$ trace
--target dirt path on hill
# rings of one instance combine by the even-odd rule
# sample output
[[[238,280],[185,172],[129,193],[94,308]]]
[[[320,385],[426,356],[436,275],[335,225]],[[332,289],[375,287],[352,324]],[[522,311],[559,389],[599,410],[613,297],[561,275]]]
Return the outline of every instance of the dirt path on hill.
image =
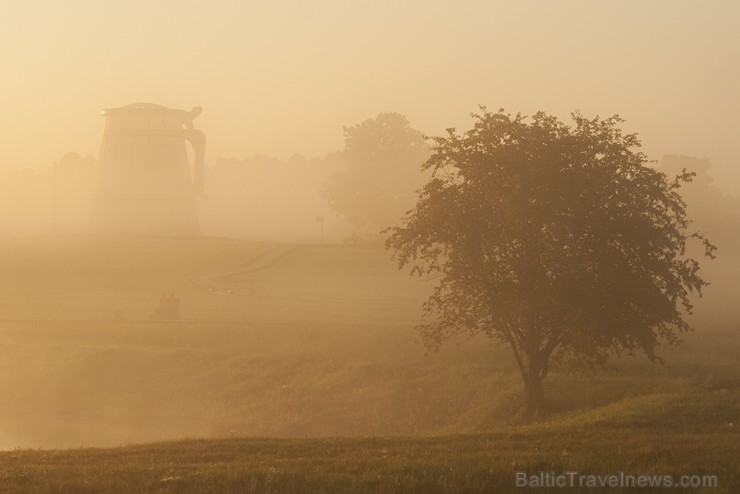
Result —
[[[192,279],[193,283],[200,286],[204,286],[212,289],[223,285],[225,280],[232,277],[266,268],[296,248],[296,244],[283,244],[260,255],[248,263],[227,270],[212,274],[206,277],[201,277]]]

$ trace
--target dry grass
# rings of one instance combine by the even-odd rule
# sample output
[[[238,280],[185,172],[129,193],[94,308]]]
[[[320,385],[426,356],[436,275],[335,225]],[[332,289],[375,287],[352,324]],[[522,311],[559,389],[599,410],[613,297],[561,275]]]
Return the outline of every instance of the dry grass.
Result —
[[[682,432],[658,425],[647,428],[640,424],[613,426],[577,425],[543,428],[516,428],[469,435],[422,438],[357,438],[193,440],[119,448],[52,451],[15,451],[0,454],[0,465],[4,492],[156,492],[323,493],[327,492],[390,493],[522,492],[515,485],[515,472],[578,472],[584,474],[672,475],[677,479],[684,474],[717,475],[719,485],[705,492],[734,493],[740,486],[736,460],[740,455],[740,434],[716,422],[690,432]],[[608,489],[607,492],[650,492],[643,489]],[[568,489],[567,492],[605,492],[597,489]],[[714,403],[721,408],[726,405],[726,398]]]

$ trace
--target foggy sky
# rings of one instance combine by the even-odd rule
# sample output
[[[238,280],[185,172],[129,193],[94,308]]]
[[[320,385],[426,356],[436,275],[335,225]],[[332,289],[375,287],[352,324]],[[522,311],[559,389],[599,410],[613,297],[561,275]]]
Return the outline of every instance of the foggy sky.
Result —
[[[0,124],[0,168],[50,164],[69,151],[98,155],[104,121],[99,110],[137,102],[152,102],[176,108],[205,107],[195,124],[208,135],[206,162],[213,163],[219,157],[241,158],[261,153],[284,159],[296,153],[317,156],[343,148],[342,128],[386,111],[400,111],[419,130],[436,136],[452,125],[466,130],[478,104],[526,113],[544,110],[563,118],[577,108],[587,116],[621,113],[629,129],[640,133],[648,157],[677,154],[711,158],[719,187],[733,195],[740,184],[740,28],[740,2],[730,1],[535,1],[529,2],[390,0],[251,1],[135,0],[124,2],[31,0],[2,2],[0,10],[1,115]]]

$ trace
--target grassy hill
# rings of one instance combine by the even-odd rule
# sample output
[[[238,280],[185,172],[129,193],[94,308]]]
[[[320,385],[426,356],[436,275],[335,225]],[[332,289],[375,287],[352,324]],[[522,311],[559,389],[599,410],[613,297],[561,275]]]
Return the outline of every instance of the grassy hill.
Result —
[[[433,437],[400,437],[188,440],[108,449],[87,449],[52,451],[24,450],[0,453],[3,492],[105,492],[260,493],[267,492],[300,493],[348,492],[357,493],[443,493],[484,492],[506,493],[528,491],[516,486],[517,475],[572,475],[572,487],[546,491],[579,492],[705,492],[729,494],[737,492],[740,484],[737,462],[740,452],[737,430],[725,421],[737,415],[737,404],[740,394],[736,391],[706,392],[687,402],[678,397],[663,400],[647,399],[627,404],[628,414],[619,413],[621,406],[612,407],[596,420],[573,420],[569,423],[501,428],[482,433]],[[676,482],[686,482],[694,488],[591,488],[601,482],[596,476],[622,473],[637,482]],[[631,413],[640,408],[648,414]]]
[[[38,239],[0,245],[0,394],[0,448],[0,475],[4,491],[132,492],[517,492],[512,481],[515,470],[598,473],[717,474],[721,487],[707,492],[733,492],[740,484],[737,466],[740,418],[740,344],[734,324],[701,326],[682,347],[665,352],[667,367],[655,366],[640,358],[622,360],[596,375],[554,373],[545,383],[552,414],[533,426],[522,424],[521,384],[509,354],[482,340],[453,342],[438,353],[426,355],[413,330],[430,285],[399,272],[381,247],[280,246],[223,239],[67,238],[55,243]],[[182,321],[151,320],[160,292],[176,292],[182,301]],[[172,440],[143,446],[114,446]],[[49,450],[90,446],[112,448]]]

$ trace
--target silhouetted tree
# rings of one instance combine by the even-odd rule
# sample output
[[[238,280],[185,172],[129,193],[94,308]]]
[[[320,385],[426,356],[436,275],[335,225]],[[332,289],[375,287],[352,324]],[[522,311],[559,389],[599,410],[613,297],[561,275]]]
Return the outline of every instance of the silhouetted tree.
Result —
[[[405,212],[412,207],[416,199],[416,190],[424,184],[419,166],[429,157],[429,150],[421,133],[411,128],[406,118],[399,113],[381,113],[374,119],[369,119],[357,125],[344,129],[345,147],[343,154],[347,167],[334,175],[323,186],[321,193],[335,213],[346,217],[355,224],[382,228],[399,223]]]
[[[672,180],[647,165],[645,155],[635,150],[640,144],[636,134],[623,134],[619,127],[623,120],[616,116],[604,120],[573,114],[573,127],[541,112],[530,118],[482,109],[483,114],[474,114],[474,128],[461,135],[449,128],[447,137],[438,137],[431,157],[423,166],[434,173],[402,226],[390,229],[387,247],[393,249],[400,266],[411,265],[413,274],[439,276],[439,281],[423,309],[430,322],[419,327],[425,345],[437,349],[444,340],[457,334],[483,334],[511,348],[524,383],[528,419],[537,416],[545,406],[542,385],[556,355],[579,365],[591,367],[602,363],[612,353],[643,351],[652,361],[661,360],[655,352],[660,338],[677,344],[679,332],[691,329],[683,316],[691,311],[688,294],[707,285],[699,275],[699,262],[684,255],[687,239],[696,236],[704,242],[706,255],[713,257],[714,246],[698,234],[688,234],[684,202],[678,192],[681,183],[691,181],[691,173],[682,173]]]

